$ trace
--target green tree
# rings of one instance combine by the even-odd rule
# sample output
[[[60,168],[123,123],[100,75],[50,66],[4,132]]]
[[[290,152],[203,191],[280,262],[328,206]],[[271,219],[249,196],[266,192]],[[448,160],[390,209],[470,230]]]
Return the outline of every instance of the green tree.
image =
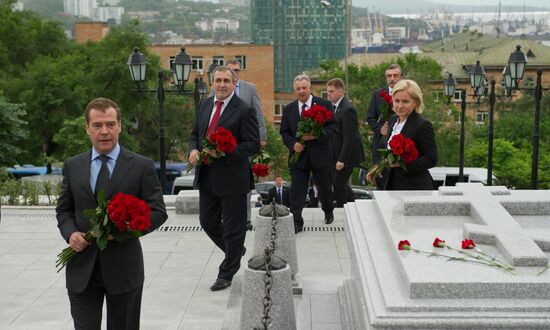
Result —
[[[58,148],[55,155],[56,159],[63,160],[83,152],[90,148],[90,139],[86,133],[86,122],[83,115],[72,119],[66,119],[63,123],[63,127],[53,136],[53,142],[59,145],[63,145],[63,148]]]
[[[26,123],[23,119],[26,113],[22,104],[12,104],[7,102],[4,97],[0,95],[0,166],[10,166],[17,163],[17,157],[24,151],[21,147],[25,138],[27,137]]]
[[[530,173],[531,165],[529,153],[515,147],[511,141],[499,138],[494,140],[493,147],[493,163],[494,174],[496,178],[495,183],[509,187],[519,189],[525,189],[529,187],[530,183]],[[479,167],[487,167],[487,141],[477,141],[472,144],[467,146],[465,154],[466,166]]]

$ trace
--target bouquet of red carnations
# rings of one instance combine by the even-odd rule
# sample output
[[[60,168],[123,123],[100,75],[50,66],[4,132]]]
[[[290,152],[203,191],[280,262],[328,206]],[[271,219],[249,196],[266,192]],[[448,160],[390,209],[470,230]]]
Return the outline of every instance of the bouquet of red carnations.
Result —
[[[310,134],[317,138],[326,133],[323,129],[323,125],[328,121],[332,120],[334,114],[326,108],[318,104],[314,104],[308,109],[302,111],[300,120],[298,124],[297,132],[296,137],[302,145],[304,143],[303,136],[305,134]],[[297,162],[300,156],[301,152],[293,152],[295,153],[291,156],[290,163],[293,164]]]
[[[257,178],[257,180],[261,177],[266,177],[269,173],[269,163],[271,159],[270,155],[263,149],[261,149],[259,153],[254,156],[252,160],[252,170],[254,174]]]
[[[382,160],[376,164],[368,171],[367,177],[377,178],[377,177],[392,164],[397,162],[405,171],[407,170],[406,165],[411,163],[418,158],[418,151],[415,144],[410,138],[405,138],[401,133],[393,136],[389,143],[391,150],[387,149],[377,149],[381,152]]]
[[[115,241],[123,241],[132,238],[141,236],[143,231],[149,229],[151,225],[150,218],[151,211],[149,205],[142,200],[132,195],[122,193],[118,193],[109,201],[105,202],[104,197],[104,192],[103,190],[98,193],[98,204],[97,208],[84,210],[83,213],[90,221],[90,228],[84,237],[87,241],[92,241],[94,238],[99,250],[106,249],[110,235]],[[67,263],[78,253],[70,247],[67,247],[58,254],[58,259],[56,263],[57,272],[63,269]]]
[[[393,112],[394,114],[393,107],[393,99],[391,95],[385,90],[380,91],[380,95],[383,99],[384,100],[384,104],[382,106],[382,112],[378,120],[382,119],[386,122],[389,122],[390,117]]]
[[[198,161],[196,165],[205,164],[212,164],[216,159],[224,156],[234,151],[237,146],[237,142],[236,139],[230,130],[228,130],[222,127],[218,127],[218,128],[202,141],[203,149],[201,152],[201,156]],[[217,157],[213,157],[204,150],[204,149],[213,150],[215,151]],[[190,163],[187,169],[187,174],[191,171],[193,167]]]

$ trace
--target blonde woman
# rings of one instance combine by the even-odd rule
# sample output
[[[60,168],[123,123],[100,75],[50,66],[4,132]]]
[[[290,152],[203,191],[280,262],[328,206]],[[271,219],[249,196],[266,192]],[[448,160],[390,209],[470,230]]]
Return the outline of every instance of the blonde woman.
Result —
[[[435,189],[433,181],[428,169],[435,166],[437,162],[437,149],[434,132],[431,122],[421,116],[424,106],[422,98],[422,92],[416,81],[404,79],[397,83],[393,89],[392,93],[395,116],[390,120],[390,122],[382,127],[382,132],[388,132],[388,142],[385,147],[390,148],[389,143],[394,136],[401,133],[406,138],[412,139],[415,144],[419,154],[417,159],[411,163],[406,165],[406,170],[397,163],[391,164],[389,169],[384,172],[382,176],[384,180],[384,190],[431,190]],[[367,177],[370,182],[374,181],[374,177]]]

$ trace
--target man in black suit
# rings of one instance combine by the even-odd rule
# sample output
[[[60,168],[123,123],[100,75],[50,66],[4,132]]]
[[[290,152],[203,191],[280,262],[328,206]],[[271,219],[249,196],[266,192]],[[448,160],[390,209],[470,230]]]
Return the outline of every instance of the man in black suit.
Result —
[[[348,183],[354,167],[364,161],[365,157],[358,126],[358,119],[357,112],[348,100],[344,97],[345,91],[345,85],[341,78],[335,78],[327,82],[327,97],[332,103],[334,107],[335,118],[337,122],[337,133],[333,139],[335,171],[334,178],[334,195],[336,203],[336,207],[342,207],[348,200],[353,202],[353,195]]]
[[[371,148],[373,164],[378,164],[381,160],[381,155],[377,149],[381,149],[385,148],[385,142],[382,138],[381,127],[387,123],[382,116],[381,109],[385,102],[383,97],[380,95],[382,91],[386,91],[391,96],[393,87],[403,78],[401,67],[397,64],[391,64],[385,71],[385,77],[388,86],[375,90],[371,98],[367,113],[367,123],[373,130],[373,135]],[[383,183],[381,179],[377,177],[376,184],[378,189],[383,189]]]
[[[336,121],[330,120],[324,124],[325,134],[318,138],[305,133],[300,141],[296,136],[302,110],[309,109],[312,105],[317,104],[331,110],[331,103],[324,99],[316,97],[311,94],[311,85],[310,78],[304,74],[294,78],[294,92],[298,99],[284,106],[280,129],[283,141],[289,150],[289,167],[291,176],[290,199],[290,209],[294,216],[295,232],[297,233],[303,230],[303,224],[302,211],[305,203],[310,175],[311,171],[319,188],[319,193],[323,211],[325,212],[325,223],[330,224],[334,221],[333,211],[332,170],[333,164],[331,154],[332,153],[330,140],[335,132]],[[301,152],[300,156],[296,163],[290,163],[290,159],[295,152]]]
[[[254,155],[259,152],[260,148],[259,130],[254,108],[240,99],[234,92],[236,81],[235,73],[230,69],[224,66],[218,66],[213,73],[213,87],[215,91],[215,95],[204,100],[200,104],[194,128],[191,133],[189,144],[190,155],[189,162],[194,166],[204,152],[216,157],[215,151],[205,149],[201,141],[217,128],[222,127],[230,131],[235,136],[237,143],[236,150],[208,164],[203,163],[196,168],[194,185],[199,188],[199,215],[201,226],[210,238],[225,254],[225,258],[219,267],[217,279],[211,287],[212,291],[222,290],[230,286],[233,277],[240,267],[240,260],[245,251],[244,244],[246,232],[247,194],[253,187],[253,175],[248,157]]]
[[[93,146],[91,150],[66,160],[63,167],[62,189],[56,210],[59,230],[62,236],[78,254],[66,265],[66,282],[75,329],[101,329],[103,299],[107,300],[107,329],[139,329],[140,312],[144,275],[143,255],[139,239],[135,238],[120,242],[110,240],[106,248],[100,251],[95,243],[86,241],[83,236],[90,228],[90,222],[83,214],[83,210],[97,208],[96,196],[99,190],[104,190],[106,201],[119,192],[133,195],[145,201],[151,207],[151,227],[145,234],[158,228],[167,218],[162,192],[153,161],[119,146],[118,140],[121,129],[120,111],[118,105],[107,98],[96,98],[88,104],[85,111],[87,133],[90,137]]]
[[[267,200],[270,204],[274,199],[277,204],[283,205],[289,207],[289,190],[283,183],[283,178],[278,175],[274,179],[275,186],[268,191],[268,195]]]

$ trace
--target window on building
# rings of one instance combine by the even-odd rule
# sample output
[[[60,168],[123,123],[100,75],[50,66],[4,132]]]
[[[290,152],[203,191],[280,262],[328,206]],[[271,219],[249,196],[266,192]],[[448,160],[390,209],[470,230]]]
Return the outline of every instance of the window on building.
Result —
[[[236,59],[240,62],[241,68],[241,70],[246,69],[246,56],[244,55],[239,55],[235,56],[235,58]]]
[[[192,57],[192,69],[196,71],[201,70],[203,70],[203,58],[201,57]]]
[[[283,108],[287,105],[285,104],[275,104],[274,107],[274,115],[279,116],[281,116],[283,113]]]
[[[489,115],[488,112],[485,112],[479,111],[477,112],[476,113],[476,123],[481,124],[485,122],[488,118]]]
[[[454,97],[454,102],[461,102],[462,100],[463,93],[466,91],[462,90],[455,90]]]
[[[213,56],[213,63],[216,63],[217,66],[221,66],[224,65],[225,61],[224,63],[224,57],[222,56]]]

